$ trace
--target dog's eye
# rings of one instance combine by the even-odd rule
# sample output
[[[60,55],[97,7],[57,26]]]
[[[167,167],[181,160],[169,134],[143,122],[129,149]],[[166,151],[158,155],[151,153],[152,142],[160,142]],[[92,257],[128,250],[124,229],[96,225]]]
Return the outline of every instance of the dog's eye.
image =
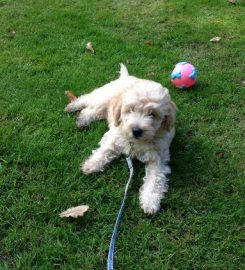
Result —
[[[156,114],[152,112],[147,115],[153,118],[157,117],[156,116]]]

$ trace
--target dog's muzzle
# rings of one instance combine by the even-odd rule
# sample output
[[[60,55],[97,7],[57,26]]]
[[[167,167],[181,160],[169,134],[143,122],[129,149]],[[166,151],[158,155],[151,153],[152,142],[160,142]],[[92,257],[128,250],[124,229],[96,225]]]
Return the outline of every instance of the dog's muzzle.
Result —
[[[132,133],[134,137],[135,139],[136,137],[136,139],[141,137],[143,133],[143,130],[139,128],[134,128],[132,129]]]

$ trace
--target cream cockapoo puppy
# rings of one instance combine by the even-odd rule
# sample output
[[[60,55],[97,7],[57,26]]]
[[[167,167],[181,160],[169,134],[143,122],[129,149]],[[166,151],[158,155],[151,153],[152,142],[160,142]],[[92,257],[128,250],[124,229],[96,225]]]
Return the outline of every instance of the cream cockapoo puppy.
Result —
[[[121,64],[121,69],[119,78],[95,90],[88,94],[82,95],[66,106],[65,111],[68,112],[80,111],[79,115],[76,121],[77,127],[82,128],[88,125],[93,121],[101,119],[107,119],[109,125],[109,129],[102,138],[97,149],[93,151],[90,157],[81,166],[82,171],[87,175],[104,170],[107,164],[122,154],[137,159],[145,164],[145,176],[143,179],[144,183],[140,190],[140,203],[145,213],[150,214],[156,213],[160,207],[160,202],[168,188],[168,180],[166,175],[170,173],[170,169],[167,164],[170,158],[169,147],[175,133],[175,115],[176,109],[175,105],[171,100],[168,89],[164,88],[161,84],[153,81],[141,79],[129,75],[126,67]]]

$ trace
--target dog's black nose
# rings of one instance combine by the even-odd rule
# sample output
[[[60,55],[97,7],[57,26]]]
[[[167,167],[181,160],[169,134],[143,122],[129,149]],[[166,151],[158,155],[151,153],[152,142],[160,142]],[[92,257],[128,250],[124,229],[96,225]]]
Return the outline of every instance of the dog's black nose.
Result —
[[[133,128],[132,131],[134,137],[137,138],[138,138],[142,135],[143,131],[142,129],[138,128]]]

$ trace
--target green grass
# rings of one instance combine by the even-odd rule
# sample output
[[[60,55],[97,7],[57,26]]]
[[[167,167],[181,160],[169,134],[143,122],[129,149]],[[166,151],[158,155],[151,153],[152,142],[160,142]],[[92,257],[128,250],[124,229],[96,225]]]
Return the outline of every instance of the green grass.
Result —
[[[245,96],[244,83],[245,5],[242,0],[237,0],[237,5],[231,5],[225,0],[122,1],[36,0],[0,0],[0,269],[105,269],[109,241],[122,197],[128,173],[126,162],[123,158],[115,162],[101,175],[87,177],[78,172],[79,165],[95,147],[107,128],[105,122],[95,123],[81,133],[74,125],[74,116],[62,113],[66,102],[64,91],[72,88],[76,94],[85,93],[117,77],[120,62],[126,63],[131,74],[158,81],[170,89],[171,94],[179,109],[177,120],[177,133],[172,146],[172,172],[169,191],[162,205],[163,210],[155,216],[145,216],[139,206],[138,193],[144,173],[144,166],[136,162],[136,172],[123,217],[116,249],[116,269],[230,269],[244,269],[244,145],[244,100]],[[175,63],[184,60],[191,61],[199,70],[199,83],[192,91],[181,91],[171,85],[169,75]],[[62,220],[57,214],[69,207],[85,203],[91,205],[91,211],[83,218],[76,220]],[[96,51],[95,55],[84,52],[85,44],[92,40]],[[215,36],[221,36],[221,43],[214,44],[208,41]],[[145,44],[148,40],[152,41],[152,47]]]

